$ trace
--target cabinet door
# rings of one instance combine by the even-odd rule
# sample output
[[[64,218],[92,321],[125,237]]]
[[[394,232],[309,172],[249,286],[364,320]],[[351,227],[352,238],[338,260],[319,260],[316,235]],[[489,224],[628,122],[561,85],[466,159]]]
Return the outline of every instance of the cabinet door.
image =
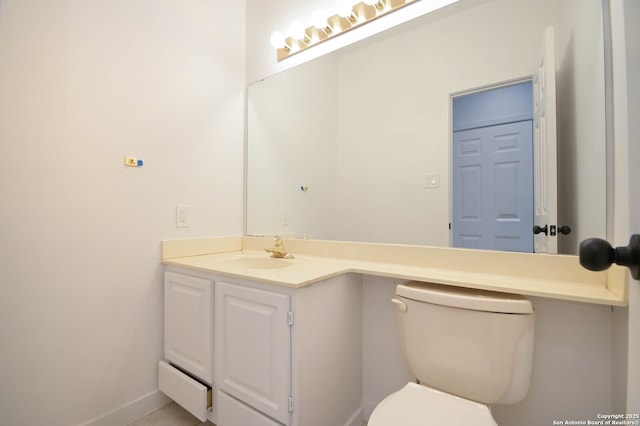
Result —
[[[291,365],[290,330],[289,321],[290,299],[289,295],[224,283],[216,283],[215,298],[215,381],[219,388],[260,411],[284,424],[290,424],[289,401],[291,385]]]
[[[164,346],[165,358],[169,361],[208,383],[213,384],[213,296],[213,281],[188,276],[171,272],[165,272],[165,312],[164,333],[165,339]]]

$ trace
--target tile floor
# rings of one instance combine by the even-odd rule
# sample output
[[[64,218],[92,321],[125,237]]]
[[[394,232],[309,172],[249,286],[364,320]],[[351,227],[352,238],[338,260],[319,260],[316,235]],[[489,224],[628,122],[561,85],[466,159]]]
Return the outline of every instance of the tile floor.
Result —
[[[210,422],[201,422],[177,404],[172,402],[128,425],[129,426],[216,426]],[[362,422],[362,426],[366,426],[366,422]]]
[[[128,425],[129,426],[216,426],[210,422],[201,422],[177,404],[172,402]]]

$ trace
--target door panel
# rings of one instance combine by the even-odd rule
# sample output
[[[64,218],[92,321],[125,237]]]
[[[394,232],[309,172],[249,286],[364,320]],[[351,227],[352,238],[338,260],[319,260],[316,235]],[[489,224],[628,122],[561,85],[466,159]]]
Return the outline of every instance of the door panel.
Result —
[[[453,216],[452,227],[454,247],[475,248],[510,251],[533,252],[533,239],[531,231],[533,223],[533,198],[531,189],[533,185],[532,156],[532,121],[528,121],[492,126],[455,132],[453,138]]]

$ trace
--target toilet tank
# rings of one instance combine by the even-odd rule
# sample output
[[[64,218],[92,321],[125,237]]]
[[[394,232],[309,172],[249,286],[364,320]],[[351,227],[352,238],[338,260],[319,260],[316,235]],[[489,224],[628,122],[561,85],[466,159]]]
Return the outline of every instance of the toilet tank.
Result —
[[[518,295],[424,283],[407,283],[396,286],[396,302],[399,306],[399,323],[403,352],[409,368],[421,384],[468,399],[487,404],[508,404],[520,402],[526,396],[529,386],[532,367],[534,339],[534,312],[531,302]]]

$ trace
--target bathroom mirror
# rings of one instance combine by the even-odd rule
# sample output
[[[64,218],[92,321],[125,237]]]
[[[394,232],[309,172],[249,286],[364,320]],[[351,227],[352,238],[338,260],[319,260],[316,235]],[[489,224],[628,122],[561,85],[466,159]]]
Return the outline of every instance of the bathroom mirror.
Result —
[[[451,108],[453,96],[529,79],[536,68],[546,27],[555,28],[558,226],[570,225],[572,234],[558,236],[558,252],[574,254],[581,238],[606,235],[606,175],[603,5],[600,0],[462,0],[457,3],[251,85],[248,90],[248,125],[246,231],[250,235],[280,235],[303,238],[441,246],[451,246]]]

